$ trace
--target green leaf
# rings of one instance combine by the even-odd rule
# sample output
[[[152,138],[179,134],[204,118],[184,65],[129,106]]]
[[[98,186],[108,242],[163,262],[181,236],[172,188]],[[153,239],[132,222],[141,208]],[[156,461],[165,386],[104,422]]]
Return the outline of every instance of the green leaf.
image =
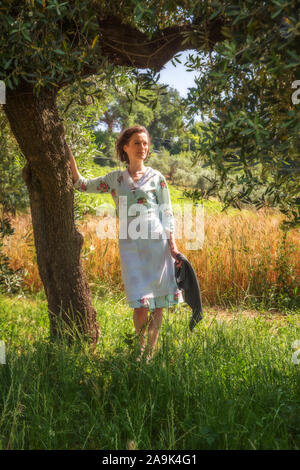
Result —
[[[241,15],[238,15],[234,20],[232,24],[233,25],[234,25],[241,19]]]
[[[7,78],[7,82],[10,89],[13,89],[13,86],[11,81],[10,78]]]
[[[26,39],[31,42],[31,39],[27,31],[23,29],[22,32],[22,33],[25,38]]]
[[[286,69],[293,67],[297,67],[298,66],[300,61],[296,62],[298,63],[291,63],[288,65],[283,68]]]
[[[222,12],[222,8],[221,8],[218,10],[209,17],[209,21],[213,20],[214,18]]]
[[[137,101],[138,101],[142,103],[148,103],[149,101],[149,99],[143,96],[139,96],[137,97]]]
[[[19,81],[17,77],[14,75],[13,74],[12,78],[16,86],[18,86]]]
[[[4,66],[4,69],[7,69],[8,68],[10,64],[13,59],[11,57],[6,63]]]
[[[287,53],[298,62],[295,63],[297,64],[299,63],[299,57],[294,51],[288,50]]]
[[[281,8],[276,12],[271,15],[272,20],[273,19],[275,18],[282,12],[282,8]]]

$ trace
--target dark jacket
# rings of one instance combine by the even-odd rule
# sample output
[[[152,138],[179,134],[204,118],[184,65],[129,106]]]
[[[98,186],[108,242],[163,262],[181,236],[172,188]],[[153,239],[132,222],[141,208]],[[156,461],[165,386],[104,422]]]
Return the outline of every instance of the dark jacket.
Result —
[[[199,286],[198,281],[194,269],[190,263],[183,254],[179,253],[176,257],[178,261],[182,261],[182,264],[180,268],[176,266],[176,261],[175,264],[175,275],[176,281],[178,288],[184,290],[184,301],[192,308],[193,314],[189,325],[191,332],[194,327],[203,317],[203,311],[202,306],[201,295]]]

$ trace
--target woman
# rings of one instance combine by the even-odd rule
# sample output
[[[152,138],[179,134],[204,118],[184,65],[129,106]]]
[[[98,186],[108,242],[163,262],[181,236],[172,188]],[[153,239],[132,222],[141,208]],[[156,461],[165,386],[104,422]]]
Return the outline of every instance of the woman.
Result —
[[[183,301],[182,292],[177,288],[172,257],[176,260],[178,252],[174,237],[174,221],[169,194],[165,178],[160,172],[144,165],[150,149],[150,137],[146,128],[142,126],[133,126],[122,131],[116,144],[118,158],[127,165],[126,170],[115,170],[102,177],[87,179],[80,175],[71,151],[69,151],[74,187],[80,191],[97,193],[110,192],[114,200],[121,225],[121,219],[126,213],[126,231],[124,236],[124,227],[119,232],[119,246],[123,281],[129,306],[133,308],[133,322],[140,341],[141,350],[138,360],[140,360],[146,348],[145,341],[145,334],[148,325],[148,334],[147,363],[151,359],[161,326],[163,308]],[[150,312],[148,319],[148,308]]]

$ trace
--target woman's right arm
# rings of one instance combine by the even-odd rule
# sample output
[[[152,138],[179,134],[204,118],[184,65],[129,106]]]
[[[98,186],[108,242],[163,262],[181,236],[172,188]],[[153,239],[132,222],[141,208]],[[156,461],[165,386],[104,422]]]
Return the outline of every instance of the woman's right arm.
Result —
[[[73,180],[73,184],[75,184],[78,180],[80,178],[80,174],[77,167],[76,162],[72,153],[68,145],[69,144],[66,144],[69,157],[70,164],[72,175]]]
[[[110,192],[114,197],[116,189],[116,179],[118,171],[114,171],[102,176],[90,179],[84,178],[79,172],[76,163],[75,159],[70,149],[67,144],[67,146],[72,174],[74,188],[82,192],[95,193],[105,193]]]

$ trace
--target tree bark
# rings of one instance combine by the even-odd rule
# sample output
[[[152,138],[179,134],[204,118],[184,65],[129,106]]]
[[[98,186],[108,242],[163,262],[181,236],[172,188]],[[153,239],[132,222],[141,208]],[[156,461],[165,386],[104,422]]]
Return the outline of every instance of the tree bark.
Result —
[[[216,43],[225,39],[221,30],[225,23],[224,18],[217,18],[212,21],[203,21],[199,24],[191,23],[183,24],[167,27],[154,33],[150,41],[148,35],[136,27],[129,24],[125,24],[122,17],[112,16],[108,16],[104,19],[98,17],[98,23],[101,34],[101,54],[109,58],[110,62],[118,65],[129,66],[139,68],[150,68],[158,72],[176,53],[195,48],[203,50],[212,51]],[[186,38],[185,34],[190,34],[191,36]]]
[[[86,337],[95,344],[99,336],[99,329],[86,276],[80,258],[83,238],[76,228],[74,221],[74,197],[72,177],[66,150],[63,125],[59,117],[56,105],[56,89],[41,89],[38,98],[29,85],[21,90],[7,90],[6,103],[4,109],[15,137],[27,161],[22,174],[29,192],[32,220],[39,273],[47,296],[50,325],[50,335],[52,339],[62,335],[72,340],[77,333]]]

